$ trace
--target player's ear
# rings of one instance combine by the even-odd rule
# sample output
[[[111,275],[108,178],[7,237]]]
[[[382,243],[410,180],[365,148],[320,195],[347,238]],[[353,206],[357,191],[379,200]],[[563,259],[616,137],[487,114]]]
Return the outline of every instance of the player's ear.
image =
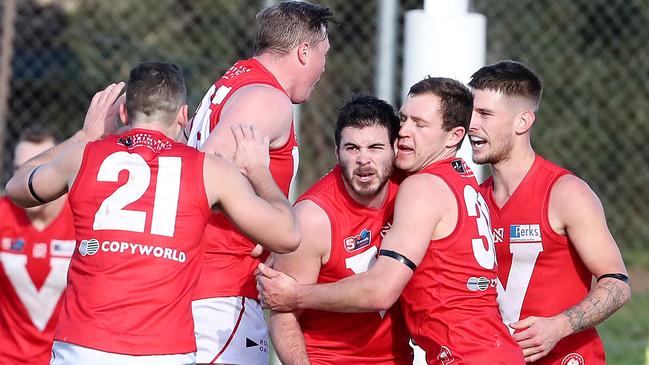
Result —
[[[531,110],[527,110],[519,114],[515,123],[514,127],[517,134],[524,134],[530,130],[535,120],[535,112]]]
[[[119,106],[119,115],[120,119],[124,125],[128,125],[129,123],[128,114],[126,109],[126,105],[125,103],[121,103]]]
[[[466,132],[465,128],[459,126],[454,128],[449,132],[446,147],[450,147],[449,148],[458,146],[461,142],[465,136]]]
[[[309,48],[310,48],[308,43],[301,43],[297,48],[296,46],[298,61],[304,66],[307,62],[309,52]]]
[[[185,128],[187,124],[188,120],[188,106],[189,105],[185,104],[180,107],[179,113],[178,111],[177,121],[179,125],[183,128]]]

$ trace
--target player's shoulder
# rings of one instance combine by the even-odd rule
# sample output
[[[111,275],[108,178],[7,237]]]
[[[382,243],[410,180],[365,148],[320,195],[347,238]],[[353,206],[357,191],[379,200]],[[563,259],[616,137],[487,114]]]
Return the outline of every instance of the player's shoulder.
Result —
[[[411,175],[407,177],[403,180],[399,186],[399,193],[401,193],[405,187],[407,191],[420,189],[423,191],[435,191],[441,189],[449,189],[449,186],[445,179],[440,175],[435,173],[426,173],[425,172]]]
[[[331,218],[325,209],[317,202],[308,198],[298,201],[294,206],[294,210],[298,219],[300,226],[305,227],[308,225],[308,227],[329,228]]]
[[[246,103],[252,103],[264,105],[268,108],[274,105],[266,103],[278,103],[280,106],[291,107],[292,105],[291,101],[287,94],[281,90],[271,85],[262,83],[255,83],[243,86],[235,91],[231,97],[239,103],[245,102]]]
[[[593,194],[592,190],[588,184],[580,178],[572,174],[563,174],[557,178],[551,188],[551,196],[552,196],[560,200],[570,201],[580,196],[587,195],[589,196]]]
[[[397,193],[397,201],[403,201],[405,200],[414,202],[435,204],[436,205],[443,203],[442,198],[453,196],[452,189],[444,178],[436,174],[424,173],[409,175],[399,186],[399,189]]]
[[[201,152],[204,157],[203,164],[203,172],[205,177],[205,181],[227,181],[232,174],[238,176],[242,173],[233,162],[219,156]]]

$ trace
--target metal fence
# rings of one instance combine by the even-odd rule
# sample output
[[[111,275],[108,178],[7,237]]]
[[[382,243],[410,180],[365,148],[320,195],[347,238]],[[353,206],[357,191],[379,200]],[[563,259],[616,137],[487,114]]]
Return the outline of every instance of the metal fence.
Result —
[[[590,0],[568,1],[534,0],[476,0],[471,3],[472,10],[486,15],[488,24],[488,62],[506,58],[520,60],[535,69],[544,78],[545,90],[534,138],[536,150],[584,178],[602,198],[612,230],[631,261],[646,264],[649,260],[643,252],[649,240],[649,226],[644,222],[649,216],[649,169],[647,165],[649,153],[649,46],[649,2],[645,0]],[[5,115],[7,125],[2,156],[4,182],[9,177],[11,153],[18,133],[24,126],[36,121],[56,125],[65,136],[80,126],[85,108],[93,92],[110,81],[126,78],[128,70],[140,60],[161,59],[179,64],[187,75],[191,108],[195,107],[208,86],[236,60],[249,56],[254,32],[254,14],[270,0],[241,1],[229,0],[57,0],[4,0],[0,6],[3,19],[3,38],[11,27],[14,41],[2,44],[3,57],[10,54],[9,82],[0,84],[8,97],[0,101],[8,106]],[[374,92],[375,59],[378,1],[324,0],[335,12],[341,26],[331,31],[331,50],[327,68],[310,101],[301,108],[300,127],[301,158],[300,189],[304,190],[334,164],[332,129],[338,108],[352,93]],[[404,0],[399,3],[398,20],[402,24],[404,11],[422,7],[422,0]],[[397,38],[397,75],[400,75],[402,34],[399,27]],[[16,2],[16,16],[10,17],[11,2]],[[395,77],[396,91],[400,90],[400,77]]]
[[[544,80],[545,90],[533,137],[536,150],[585,179],[602,199],[612,231],[622,248],[628,264],[649,267],[649,167],[649,13],[649,0],[472,0],[471,9],[487,16],[487,63],[507,58],[522,61],[538,72]],[[237,59],[249,57],[254,33],[254,16],[259,9],[273,1],[265,0],[3,0],[0,4],[2,18],[0,68],[0,123],[6,120],[6,133],[0,142],[1,182],[6,181],[11,173],[12,152],[19,131],[32,122],[54,124],[66,136],[81,126],[85,108],[94,92],[109,82],[126,78],[130,67],[143,60],[160,59],[176,63],[184,69],[188,81],[190,109],[196,106],[206,89]],[[338,107],[353,94],[374,91],[376,37],[379,1],[343,0],[321,0],[334,10],[341,25],[330,32],[332,46],[326,71],[309,102],[300,109],[300,142],[301,146],[300,191],[305,189],[334,165],[333,130]],[[402,24],[404,11],[422,7],[423,0],[402,0],[398,5],[398,24]],[[402,31],[397,27],[396,74],[400,76]],[[400,79],[397,75],[394,100],[399,101]]]

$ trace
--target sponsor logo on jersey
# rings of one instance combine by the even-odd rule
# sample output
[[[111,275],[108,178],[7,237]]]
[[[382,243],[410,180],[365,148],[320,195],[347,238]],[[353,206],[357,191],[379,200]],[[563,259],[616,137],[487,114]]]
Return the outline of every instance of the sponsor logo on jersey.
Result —
[[[71,257],[75,249],[76,241],[72,240],[62,240],[52,239],[50,247],[50,255],[53,256]]]
[[[345,238],[343,242],[344,243],[344,247],[347,252],[352,252],[357,250],[370,244],[371,240],[371,231],[367,229],[364,229],[357,235]]]
[[[494,243],[502,243],[504,240],[504,229],[502,226],[501,228],[497,228],[493,229],[493,235]]]
[[[105,252],[118,253],[127,253],[132,255],[153,256],[157,258],[161,258],[183,263],[186,261],[186,253],[180,250],[157,246],[135,243],[112,241],[103,241],[100,245],[97,239],[92,239],[88,240],[82,240],[79,246],[79,251],[82,256],[93,255],[100,251]]]
[[[463,177],[469,177],[473,176],[473,173],[469,166],[468,166],[464,160],[460,159],[455,159],[451,161],[451,165],[453,169],[457,172]]]
[[[564,357],[561,363],[561,365],[582,365],[586,364],[584,359],[580,354],[576,353],[570,353]]]
[[[83,256],[89,255],[93,255],[97,253],[99,248],[99,243],[97,239],[92,239],[88,240],[83,240],[80,242],[79,249],[79,253]]]
[[[437,360],[443,365],[449,365],[453,363],[455,359],[454,358],[451,351],[448,347],[444,346],[441,346],[440,351],[437,357]]]
[[[482,276],[478,278],[474,277],[470,277],[467,282],[467,288],[472,291],[484,291],[488,289],[491,281],[487,278],[483,276]]]
[[[540,224],[530,224],[528,225],[510,225],[510,242],[538,242],[542,241],[541,236]]]
[[[24,239],[20,238],[13,239],[11,238],[3,238],[2,241],[2,246],[4,250],[21,251],[22,251],[25,245],[25,243]]]

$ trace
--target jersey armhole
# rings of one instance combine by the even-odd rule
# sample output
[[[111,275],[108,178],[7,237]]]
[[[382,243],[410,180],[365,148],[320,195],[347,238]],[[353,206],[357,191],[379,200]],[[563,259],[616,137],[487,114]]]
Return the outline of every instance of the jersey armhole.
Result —
[[[570,175],[571,173],[567,171],[562,171],[554,177],[550,181],[544,195],[542,207],[542,225],[548,228],[548,233],[555,239],[561,240],[566,239],[567,241],[567,236],[564,236],[555,231],[552,227],[550,223],[549,216],[549,205],[550,197],[552,189],[560,178],[566,175]]]
[[[80,166],[73,182],[69,188],[68,193],[68,200],[73,199],[76,194],[78,184],[77,181],[80,181],[80,176],[84,175],[88,162],[89,146],[96,142],[90,142],[85,145]]]
[[[431,242],[440,242],[452,239],[460,233],[460,229],[464,224],[466,220],[465,218],[466,214],[466,209],[464,209],[460,202],[460,197],[459,193],[453,186],[445,177],[440,174],[432,173],[427,173],[428,174],[440,178],[449,188],[453,193],[457,208],[457,219],[456,224],[452,232],[444,237],[435,240],[431,239]]]
[[[336,227],[335,223],[332,219],[332,212],[327,209],[320,199],[314,196],[310,196],[303,199],[298,200],[301,201],[308,200],[323,210],[329,222],[330,226],[329,256],[326,262],[322,263],[321,270],[332,265],[335,265],[339,260],[339,255],[333,253],[337,252],[333,248],[334,234]]]
[[[212,213],[212,206],[211,206],[207,195],[206,186],[205,170],[206,156],[204,152],[199,151],[200,155],[199,160],[200,158],[200,163],[201,171],[200,176],[203,188],[201,189],[202,193],[204,205],[208,208],[202,210],[203,217],[208,220]]]

